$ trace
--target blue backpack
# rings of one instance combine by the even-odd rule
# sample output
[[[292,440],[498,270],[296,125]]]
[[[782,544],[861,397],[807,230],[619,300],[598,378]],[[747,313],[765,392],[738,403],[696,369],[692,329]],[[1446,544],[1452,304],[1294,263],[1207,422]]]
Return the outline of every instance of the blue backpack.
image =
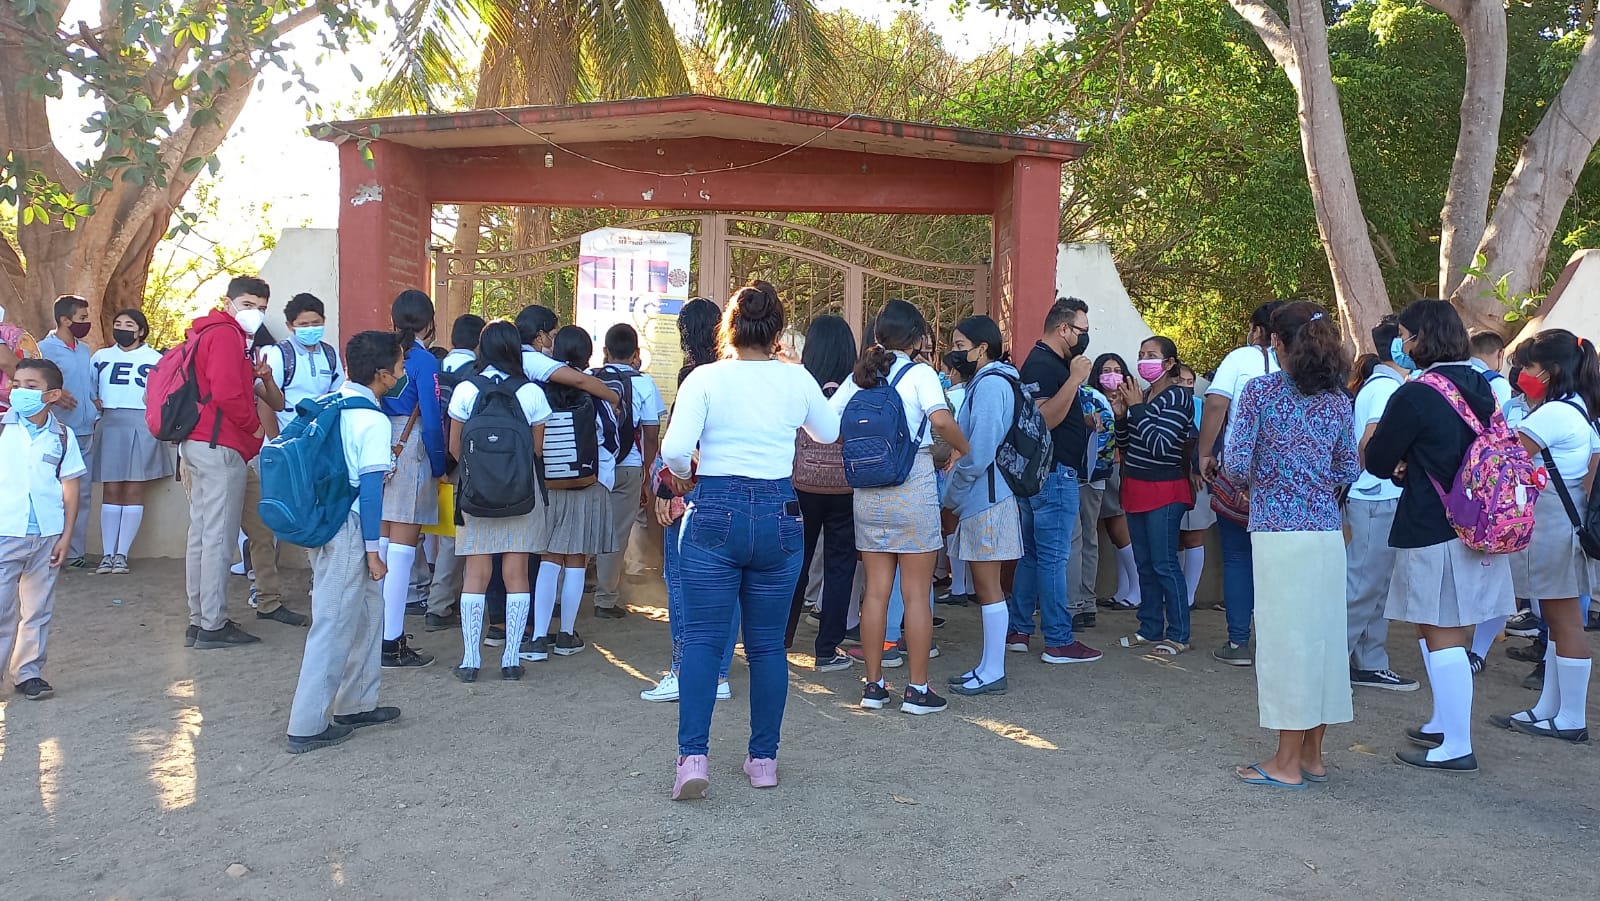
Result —
[[[895,386],[917,363],[906,365],[891,381],[880,378],[878,386],[858,391],[846,404],[841,419],[842,459],[847,483],[854,489],[899,486],[908,478],[927,428],[926,416],[914,440],[910,435],[902,399]]]
[[[345,522],[355,502],[359,490],[350,484],[341,443],[340,419],[345,409],[381,410],[367,399],[332,394],[303,401],[296,407],[296,419],[283,429],[279,437],[263,446],[259,460],[261,491],[259,511],[263,523],[282,541],[308,548],[319,548],[331,541]]]

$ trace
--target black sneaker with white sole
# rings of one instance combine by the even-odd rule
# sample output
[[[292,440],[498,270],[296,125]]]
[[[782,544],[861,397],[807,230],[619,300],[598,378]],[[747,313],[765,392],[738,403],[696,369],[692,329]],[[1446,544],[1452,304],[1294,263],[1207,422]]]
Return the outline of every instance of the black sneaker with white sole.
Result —
[[[1351,670],[1350,679],[1352,686],[1369,687],[1402,692],[1416,691],[1420,685],[1414,680],[1405,678],[1389,670],[1368,671],[1364,670]]]
[[[1530,610],[1521,612],[1507,620],[1504,632],[1510,636],[1525,638],[1537,638],[1540,632],[1541,619]]]
[[[890,695],[885,685],[877,682],[867,682],[864,686],[862,699],[859,705],[863,708],[875,710],[882,710],[890,700]]]
[[[519,647],[519,658],[524,661],[533,662],[543,662],[549,660],[550,646],[550,641],[548,637],[542,636],[537,638],[524,640]]]
[[[287,736],[287,751],[291,754],[299,754],[340,744],[347,740],[356,727],[334,723],[329,725],[323,732],[312,736]]]
[[[836,651],[831,658],[817,658],[815,662],[814,671],[819,672],[832,672],[848,670],[852,665],[852,659],[847,655]]]
[[[1471,671],[1474,676],[1480,674],[1484,669],[1486,665],[1485,659],[1474,652],[1469,650],[1467,654]]]
[[[23,681],[15,686],[15,691],[28,700],[41,700],[53,694],[53,687],[42,678],[34,677]]]
[[[490,625],[485,629],[483,641],[483,645],[494,647],[503,647],[506,643],[506,628],[502,625]]]
[[[560,656],[571,656],[579,653],[584,650],[586,644],[578,633],[575,631],[570,633],[563,632],[558,634],[555,642],[554,653]]]
[[[434,656],[412,649],[408,644],[409,634],[405,634],[395,640],[391,641],[386,640],[382,642],[381,668],[387,669],[410,668],[424,668],[434,663]]]
[[[932,690],[930,686],[926,691],[920,691],[911,686],[906,686],[902,701],[901,712],[914,715],[925,715],[940,712],[947,708],[947,701]]]

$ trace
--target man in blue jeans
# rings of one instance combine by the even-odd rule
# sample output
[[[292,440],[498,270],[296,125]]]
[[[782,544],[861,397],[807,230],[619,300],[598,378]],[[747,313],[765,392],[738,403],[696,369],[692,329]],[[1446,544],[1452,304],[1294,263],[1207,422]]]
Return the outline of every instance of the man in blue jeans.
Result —
[[[1068,605],[1067,562],[1079,512],[1079,477],[1089,473],[1089,425],[1078,392],[1090,372],[1088,308],[1084,301],[1069,297],[1057,299],[1046,317],[1042,337],[1029,354],[1020,371],[1022,383],[1031,388],[1051,433],[1055,464],[1039,493],[1030,498],[1018,498],[1024,553],[1016,568],[1012,596],[1008,601],[1010,618],[1007,650],[1027,653],[1034,628],[1033,618],[1037,609],[1045,645],[1041,660],[1053,664],[1092,662],[1104,655],[1075,639]]]

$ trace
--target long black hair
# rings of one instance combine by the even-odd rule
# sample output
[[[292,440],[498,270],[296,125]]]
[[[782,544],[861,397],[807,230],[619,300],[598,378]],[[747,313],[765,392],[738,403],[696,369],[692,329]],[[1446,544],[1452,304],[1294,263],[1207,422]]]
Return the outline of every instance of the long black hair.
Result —
[[[894,360],[894,351],[901,351],[910,355],[928,333],[927,321],[915,306],[901,299],[890,299],[876,318],[873,331],[875,343],[862,354],[855,367],[854,378],[859,388],[872,388],[891,370]]]
[[[1003,334],[993,319],[985,315],[973,315],[958,322],[954,330],[967,338],[974,346],[985,345],[988,359],[992,361],[1009,362],[1010,356],[1006,348]]]
[[[817,381],[820,386],[832,383],[841,384],[851,375],[858,358],[856,339],[848,323],[841,317],[834,315],[821,315],[812,320],[806,334],[802,355],[802,363]]]
[[[1398,324],[1411,334],[1413,340],[1409,355],[1419,368],[1427,368],[1440,362],[1465,362],[1471,355],[1469,334],[1454,306],[1446,301],[1434,299],[1418,299],[1398,313]]]
[[[397,296],[391,307],[391,319],[402,348],[408,353],[419,336],[425,334],[432,328],[435,315],[435,308],[429,296],[420,290],[408,289]]]
[[[504,319],[498,319],[485,325],[477,339],[477,367],[480,372],[490,366],[510,376],[520,375],[523,371],[521,356],[522,341],[519,331],[514,323]]]
[[[556,330],[558,323],[558,318],[555,312],[544,306],[535,304],[524,307],[516,316],[515,323],[522,345],[532,348],[538,335]]]
[[[1563,329],[1550,329],[1539,333],[1517,348],[1515,355],[1517,364],[1524,369],[1531,363],[1541,367],[1548,379],[1547,399],[1554,401],[1573,396],[1581,397],[1592,417],[1600,412],[1600,361],[1593,343]]]
[[[683,365],[678,375],[679,385],[695,367],[715,362],[718,358],[717,332],[722,316],[721,308],[713,301],[704,297],[696,297],[686,302],[680,309],[678,320],[680,344],[683,354]]]
[[[550,355],[553,359],[582,371],[589,365],[593,352],[593,341],[587,330],[577,325],[568,325],[558,330],[553,337]],[[588,396],[582,389],[563,385],[550,384],[547,390],[566,406],[573,406],[581,396]]]

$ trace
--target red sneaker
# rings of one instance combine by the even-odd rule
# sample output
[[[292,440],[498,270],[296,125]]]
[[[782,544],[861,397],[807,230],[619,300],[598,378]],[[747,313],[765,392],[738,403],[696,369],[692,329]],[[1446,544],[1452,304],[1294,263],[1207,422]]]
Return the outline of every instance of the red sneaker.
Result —
[[[1103,653],[1086,645],[1080,641],[1075,641],[1069,645],[1064,646],[1046,647],[1041,657],[1042,661],[1049,664],[1063,664],[1084,663],[1098,661],[1103,657]]]
[[[1029,644],[1031,636],[1025,633],[1015,632],[1008,632],[1006,639],[1006,651],[1024,653],[1030,650]]]

